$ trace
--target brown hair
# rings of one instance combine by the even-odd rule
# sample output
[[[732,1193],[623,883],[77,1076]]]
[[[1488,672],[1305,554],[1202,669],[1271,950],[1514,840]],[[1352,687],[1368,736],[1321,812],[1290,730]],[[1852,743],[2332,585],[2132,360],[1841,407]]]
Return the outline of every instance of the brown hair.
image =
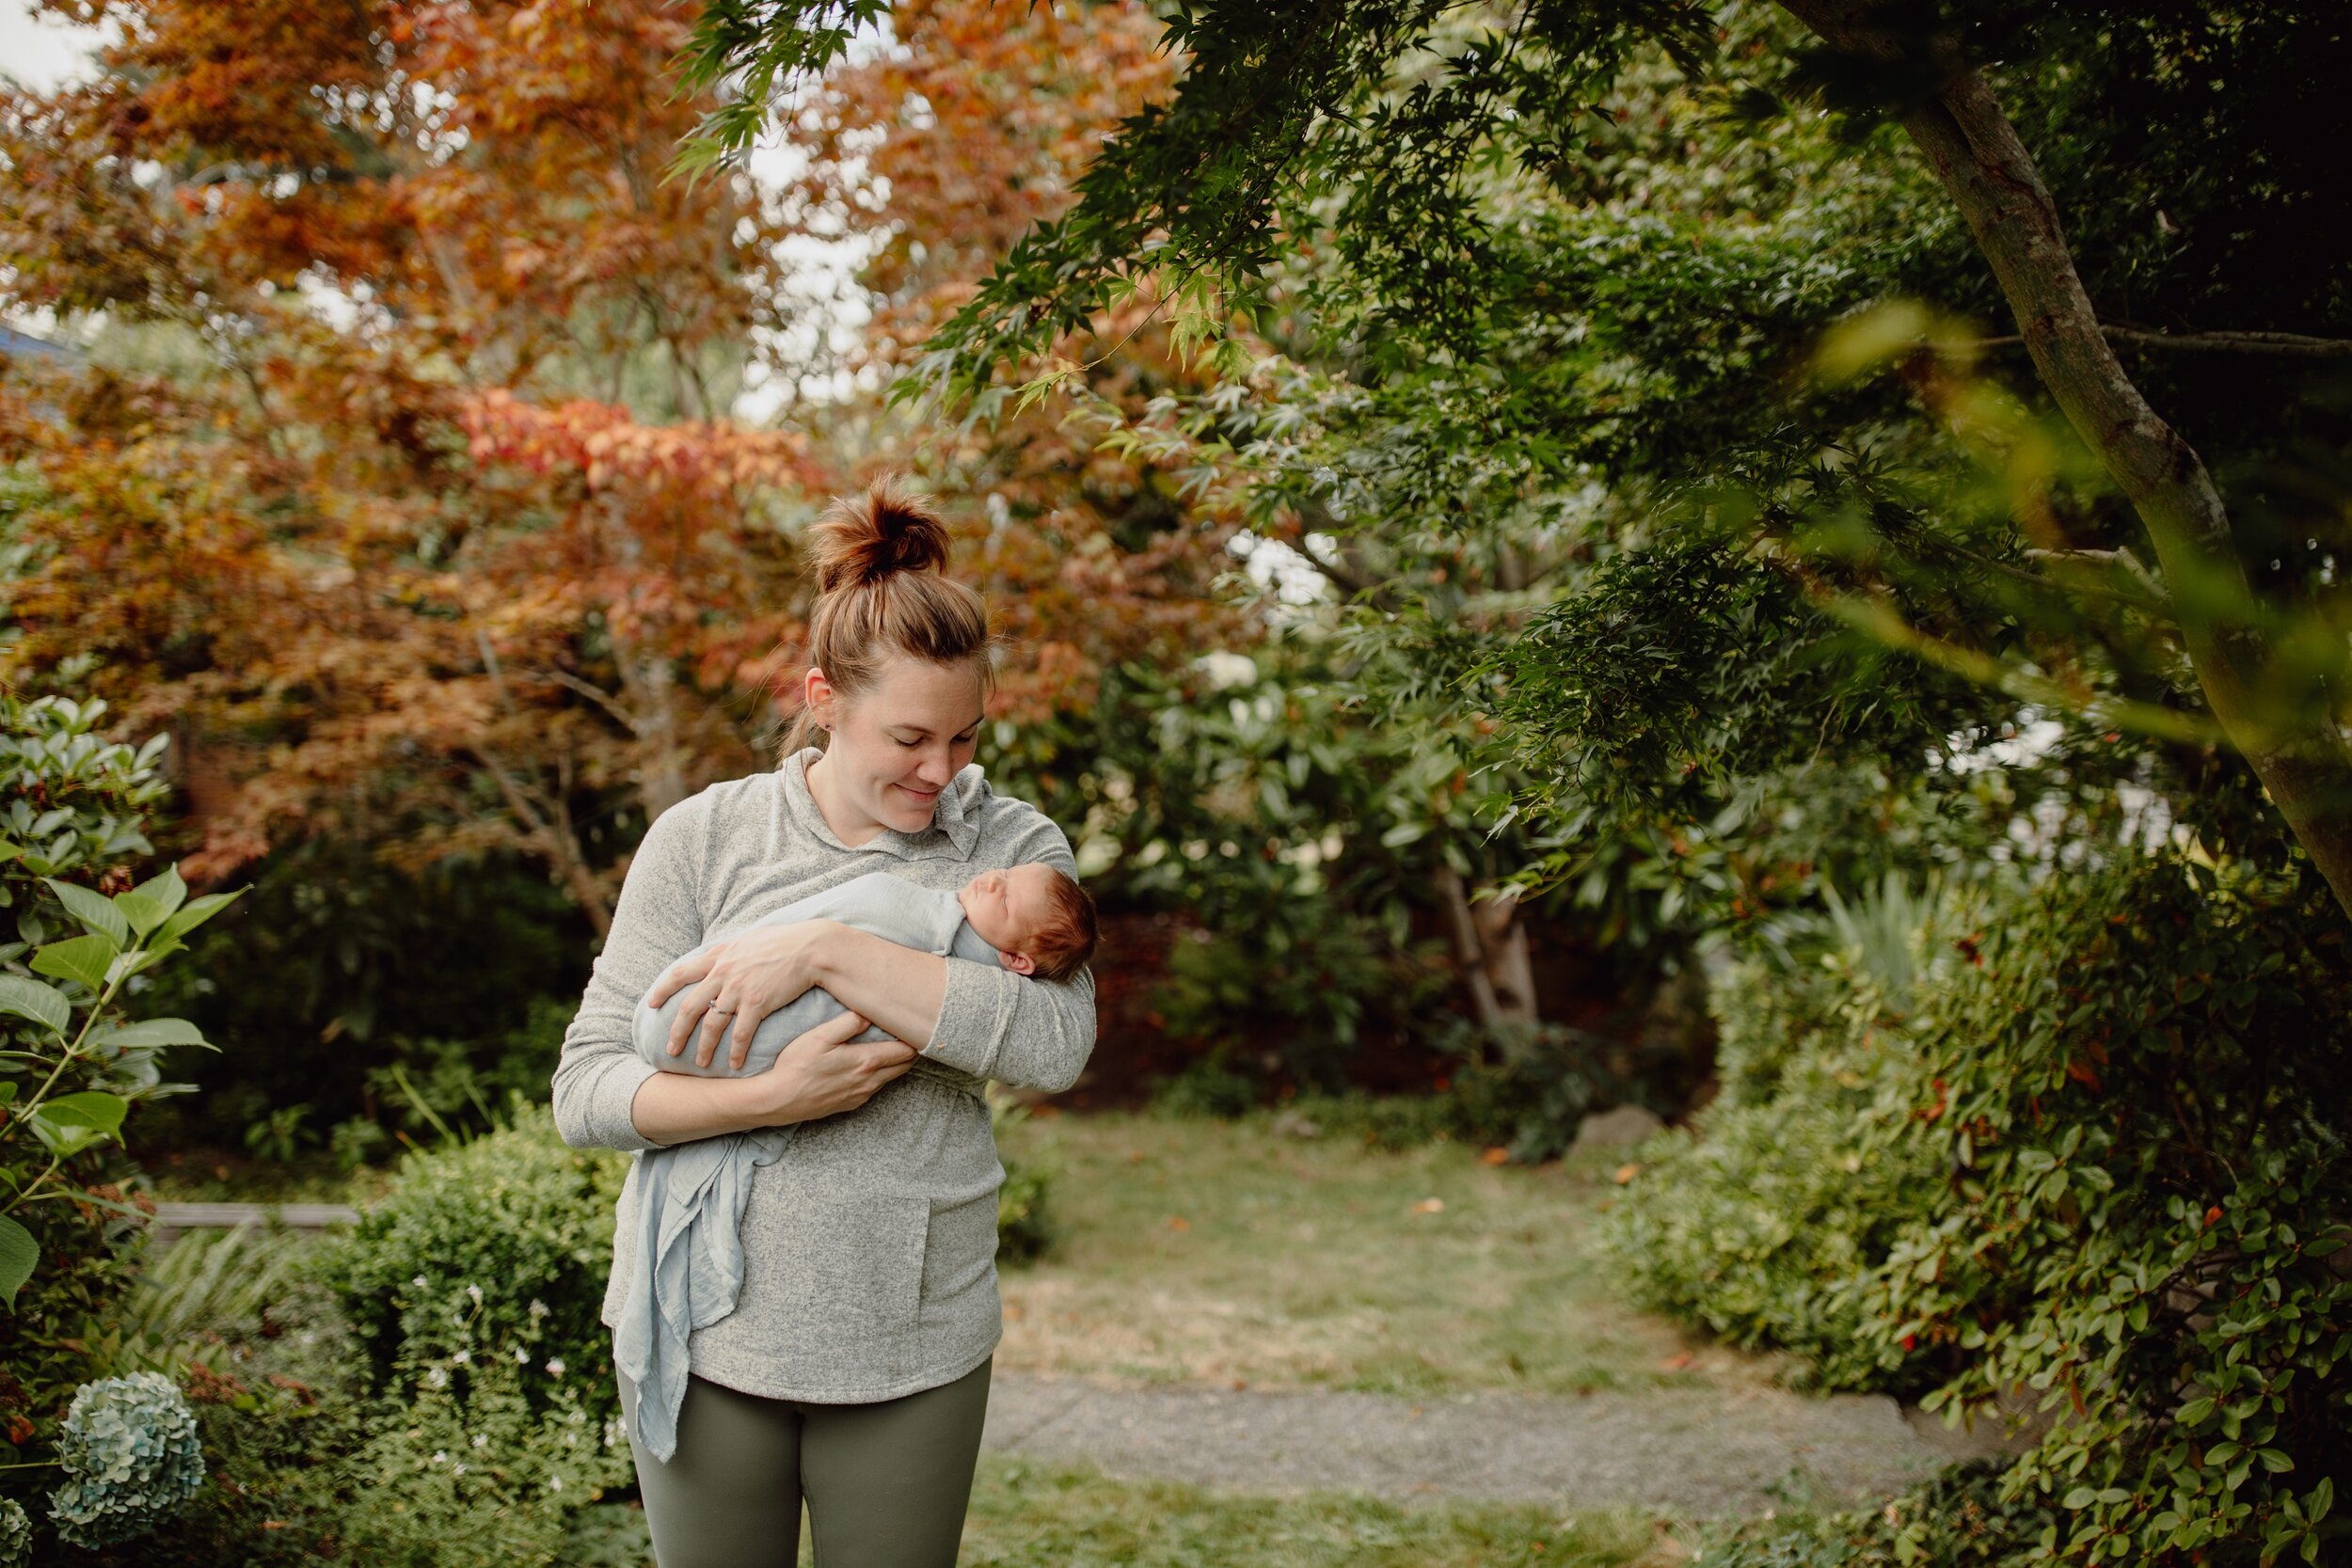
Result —
[[[822,672],[837,694],[850,699],[873,685],[882,661],[897,653],[946,665],[977,658],[984,691],[993,674],[985,657],[991,642],[984,602],[975,591],[942,575],[948,554],[948,531],[929,500],[893,474],[876,478],[863,493],[839,496],[807,532],[804,546],[819,594],[808,622],[808,663]],[[817,724],[804,706],[787,730],[781,755],[788,758],[808,743]]]
[[[1033,937],[1025,951],[1035,965],[1034,977],[1057,981],[1068,981],[1093,956],[1098,941],[1097,912],[1092,900],[1079,883],[1057,870],[1048,885],[1054,917]]]

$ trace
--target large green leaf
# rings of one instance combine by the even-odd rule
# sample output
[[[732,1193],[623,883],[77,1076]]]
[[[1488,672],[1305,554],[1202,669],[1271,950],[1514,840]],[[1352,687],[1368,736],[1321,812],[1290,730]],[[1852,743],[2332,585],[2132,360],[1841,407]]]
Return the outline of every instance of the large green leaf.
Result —
[[[57,1157],[70,1157],[100,1142],[117,1138],[129,1104],[121,1097],[101,1091],[83,1091],[43,1102],[28,1117],[37,1137]]]
[[[57,1097],[41,1103],[37,1114],[64,1125],[88,1126],[113,1137],[119,1132],[128,1111],[128,1102],[119,1096],[103,1091],[87,1090]]]
[[[158,1018],[136,1022],[107,1032],[93,1041],[93,1049],[121,1049],[175,1045],[202,1045],[207,1043],[200,1030],[192,1022],[176,1018]]]
[[[116,895],[112,903],[126,921],[130,931],[142,938],[165,921],[171,911],[157,901],[132,890]]]
[[[124,914],[111,899],[91,890],[52,878],[43,879],[71,914],[90,931],[109,937],[118,950],[130,943],[130,926]]]
[[[31,1020],[62,1036],[71,1023],[72,1008],[64,993],[40,981],[11,974],[0,973],[0,1011]]]
[[[191,900],[170,916],[156,932],[157,941],[179,939],[202,923],[246,891],[241,889],[228,894],[207,895]]]
[[[103,992],[108,968],[119,954],[119,945],[103,934],[93,933],[41,947],[37,953],[30,966],[39,974],[81,981],[94,993]]]
[[[15,1295],[29,1277],[39,1259],[39,1248],[30,1233],[18,1221],[0,1215],[0,1301],[5,1301],[12,1309]]]
[[[186,897],[187,889],[175,865],[167,866],[162,872],[133,888],[128,895],[118,895],[118,905],[124,896],[133,896],[151,901],[162,908],[166,918],[181,908]]]

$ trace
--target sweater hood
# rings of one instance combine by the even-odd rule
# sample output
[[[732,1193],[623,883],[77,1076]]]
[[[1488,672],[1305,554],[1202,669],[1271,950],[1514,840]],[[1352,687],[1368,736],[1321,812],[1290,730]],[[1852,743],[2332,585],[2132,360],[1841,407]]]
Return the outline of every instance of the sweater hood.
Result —
[[[880,849],[904,859],[942,857],[968,859],[980,840],[982,805],[991,792],[982,768],[975,762],[961,768],[936,799],[930,826],[913,834],[887,828],[858,848]],[[834,847],[849,850],[833,832],[814,800],[806,781],[806,768],[824,753],[813,745],[784,760],[776,770],[789,811],[802,825]]]

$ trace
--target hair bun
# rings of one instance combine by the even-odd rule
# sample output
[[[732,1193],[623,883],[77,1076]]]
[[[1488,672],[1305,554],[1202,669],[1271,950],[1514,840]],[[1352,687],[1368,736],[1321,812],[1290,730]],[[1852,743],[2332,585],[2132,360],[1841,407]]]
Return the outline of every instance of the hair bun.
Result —
[[[840,497],[810,530],[807,547],[818,586],[827,593],[875,582],[899,572],[939,571],[948,557],[948,531],[928,499],[892,475],[876,479],[864,494]]]

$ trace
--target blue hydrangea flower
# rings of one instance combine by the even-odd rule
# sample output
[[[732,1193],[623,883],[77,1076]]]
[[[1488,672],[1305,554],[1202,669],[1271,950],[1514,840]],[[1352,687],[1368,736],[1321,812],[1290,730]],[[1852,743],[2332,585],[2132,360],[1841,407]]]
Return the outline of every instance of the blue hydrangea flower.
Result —
[[[29,1565],[32,1530],[31,1521],[23,1507],[12,1499],[0,1499],[0,1568],[25,1568]]]
[[[76,1545],[104,1547],[151,1531],[201,1487],[205,1474],[196,1420],[175,1384],[161,1373],[143,1372],[86,1384],[74,1395],[56,1449],[69,1480],[52,1495],[50,1514],[62,1539]]]

